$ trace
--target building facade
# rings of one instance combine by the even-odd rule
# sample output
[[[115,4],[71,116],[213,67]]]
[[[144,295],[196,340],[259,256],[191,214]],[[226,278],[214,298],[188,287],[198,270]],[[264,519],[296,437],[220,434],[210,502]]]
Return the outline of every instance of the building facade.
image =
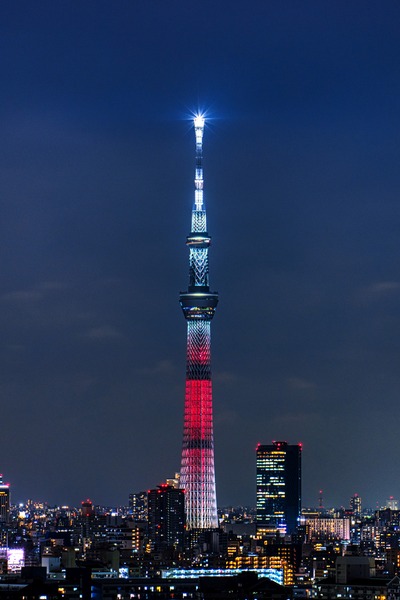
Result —
[[[129,506],[130,512],[134,521],[147,521],[148,517],[148,496],[147,491],[140,491],[142,492],[132,493],[129,496]]]
[[[10,488],[9,484],[4,484],[2,480],[2,475],[0,475],[0,546],[8,546],[8,525],[10,517]]]
[[[4,484],[2,480],[2,475],[0,475],[0,523],[6,524],[9,520],[10,506],[10,487],[8,484]]]
[[[185,522],[185,511],[184,490],[164,484],[155,489],[148,491],[148,528],[149,538],[152,549],[160,550],[170,548],[177,549],[183,549],[184,544]]]
[[[257,527],[257,532],[279,531],[282,535],[293,534],[298,526],[301,508],[301,444],[295,445],[290,445],[286,442],[277,441],[269,445],[259,445],[256,450],[257,470],[257,513],[256,517]]]
[[[323,517],[315,518],[306,518],[302,517],[301,522],[305,524],[307,542],[316,541],[330,541],[339,540],[350,541],[350,520],[348,517],[338,518]]]

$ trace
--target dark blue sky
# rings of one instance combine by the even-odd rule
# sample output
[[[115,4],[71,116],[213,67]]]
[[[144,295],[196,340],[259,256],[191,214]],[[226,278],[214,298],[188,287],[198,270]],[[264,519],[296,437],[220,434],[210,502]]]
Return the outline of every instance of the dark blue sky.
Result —
[[[210,254],[212,287],[220,291],[220,305],[212,327],[217,487],[219,504],[255,503],[255,445],[277,439],[303,443],[304,504],[315,504],[321,487],[327,505],[347,505],[350,495],[358,491],[366,505],[382,504],[390,494],[400,499],[400,484],[397,471],[400,376],[399,170],[400,6],[397,1],[271,2],[92,0],[34,2],[6,0],[0,6],[0,140],[0,309],[1,470],[12,485],[15,502],[29,497],[72,504],[89,496],[97,503],[124,504],[130,492],[152,487],[179,469],[182,428],[186,330],[177,295],[187,285],[188,255],[184,242],[189,229],[193,194],[194,138],[188,117],[199,106],[210,116],[204,139],[206,196],[213,245]]]

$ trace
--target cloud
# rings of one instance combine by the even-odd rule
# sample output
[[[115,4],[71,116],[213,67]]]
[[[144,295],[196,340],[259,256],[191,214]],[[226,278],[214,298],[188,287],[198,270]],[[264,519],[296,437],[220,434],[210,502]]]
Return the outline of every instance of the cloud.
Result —
[[[214,423],[215,425],[224,424],[231,424],[236,421],[238,416],[236,412],[230,409],[224,409],[226,410],[219,411],[215,411],[214,418]]]
[[[234,383],[238,381],[238,377],[235,373],[228,371],[220,371],[222,372],[217,372],[213,374],[213,379],[215,382],[222,383]]]
[[[375,282],[366,287],[362,288],[357,295],[357,299],[363,302],[375,301],[389,296],[391,294],[399,292],[400,288],[400,282],[394,281],[383,281],[379,282]]]
[[[396,291],[400,289],[400,282],[392,281],[385,281],[381,282],[377,282],[369,286],[369,291],[372,293],[378,294],[387,293],[392,291]]]
[[[77,376],[72,382],[72,386],[74,390],[75,394],[79,395],[83,394],[93,387],[98,383],[98,378],[92,377],[85,375]]]
[[[153,376],[158,375],[164,375],[169,374],[175,371],[175,367],[172,361],[168,359],[162,359],[152,366],[140,369],[140,373],[144,375],[149,375]]]
[[[296,377],[290,377],[292,378],[288,378],[286,382],[289,387],[294,390],[311,390],[316,389],[317,386],[316,383],[308,380]]]
[[[58,281],[43,281],[45,282],[40,282],[35,286],[31,288],[23,290],[16,290],[8,292],[2,295],[1,299],[7,302],[29,302],[42,300],[48,292],[58,291],[62,291],[68,288],[70,286],[64,282]]]
[[[118,339],[122,339],[124,337],[122,333],[115,328],[110,326],[105,325],[103,326],[95,327],[88,330],[82,335],[87,339],[93,341],[97,341]]]
[[[20,352],[25,350],[26,346],[21,344],[9,344],[8,343],[7,348],[10,352]]]
[[[275,416],[276,417],[271,418],[270,422],[274,428],[289,428],[295,426],[296,428],[300,426],[302,427],[320,422],[321,418],[317,413],[311,412],[303,412],[288,412],[284,414],[280,414]]]
[[[35,289],[29,290],[22,290],[10,292],[2,295],[2,300],[9,302],[28,302],[41,300],[43,297],[43,293]]]
[[[71,286],[65,282],[57,281],[46,281],[38,284],[37,288],[47,291],[62,291],[69,288]]]

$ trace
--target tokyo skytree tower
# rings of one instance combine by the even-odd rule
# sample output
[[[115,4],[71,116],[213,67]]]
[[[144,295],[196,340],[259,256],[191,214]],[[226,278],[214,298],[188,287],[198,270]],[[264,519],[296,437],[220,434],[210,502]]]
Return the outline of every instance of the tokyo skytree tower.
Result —
[[[202,158],[203,138],[205,119],[201,114],[194,118],[196,145],[195,191],[191,220],[191,230],[186,242],[189,249],[189,281],[188,290],[180,294],[180,302],[187,325],[187,351],[183,446],[182,451],[180,486],[186,490],[185,496],[187,527],[191,529],[205,529],[218,527],[215,481],[212,394],[211,367],[210,363],[211,323],[218,301],[218,293],[210,291],[209,278],[208,250],[211,240],[207,231],[206,210],[203,198],[203,173]]]

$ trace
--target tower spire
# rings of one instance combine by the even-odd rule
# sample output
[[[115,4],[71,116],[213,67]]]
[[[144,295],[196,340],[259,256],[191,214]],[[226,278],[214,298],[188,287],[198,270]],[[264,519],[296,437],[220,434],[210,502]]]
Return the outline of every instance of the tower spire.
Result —
[[[215,483],[212,397],[211,366],[211,323],[218,301],[218,293],[210,291],[209,280],[208,250],[211,240],[207,230],[206,211],[203,196],[203,167],[202,162],[203,140],[205,120],[203,115],[197,115],[194,119],[196,146],[195,193],[191,219],[191,230],[186,242],[189,249],[189,280],[188,291],[180,293],[180,302],[184,316],[187,322],[187,349],[184,427],[181,467],[181,485],[186,491],[186,515],[188,528],[194,529],[217,528],[218,523]]]

